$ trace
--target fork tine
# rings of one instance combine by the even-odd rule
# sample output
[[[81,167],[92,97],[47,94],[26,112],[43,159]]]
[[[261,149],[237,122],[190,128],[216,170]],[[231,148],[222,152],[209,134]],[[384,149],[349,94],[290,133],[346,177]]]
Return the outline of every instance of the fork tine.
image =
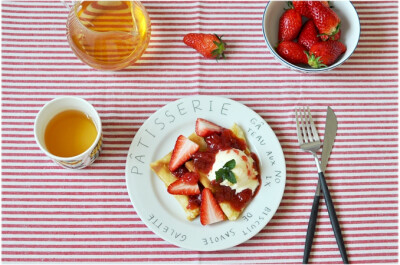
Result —
[[[298,109],[296,106],[295,111],[296,121],[297,131],[298,141],[300,145],[304,143],[304,141],[301,131],[299,120],[300,118],[298,113]]]
[[[306,123],[305,124],[306,129],[307,133],[308,140],[309,142],[313,142],[313,137],[311,131],[311,127],[310,118],[307,114],[307,109],[309,109],[308,105],[307,107],[303,107],[304,117]]]
[[[313,137],[315,141],[320,141],[318,133],[316,129],[316,127],[313,121],[312,116],[310,110],[309,106],[308,108],[307,106],[308,112],[309,120],[311,124],[311,128],[313,133]]]
[[[307,143],[309,142],[309,140],[306,130],[306,119],[304,109],[304,107],[301,107],[300,109],[301,125],[302,133],[304,138],[304,142]]]

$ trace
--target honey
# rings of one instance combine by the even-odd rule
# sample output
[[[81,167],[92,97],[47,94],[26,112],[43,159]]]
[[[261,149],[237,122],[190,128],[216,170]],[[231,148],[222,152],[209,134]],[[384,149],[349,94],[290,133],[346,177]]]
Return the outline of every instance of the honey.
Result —
[[[55,115],[46,126],[44,137],[46,149],[53,155],[61,157],[72,157],[82,153],[89,149],[96,139],[98,133],[95,125],[91,118],[83,112],[75,110],[66,110]]]
[[[140,3],[135,1],[79,1],[72,9],[67,22],[67,34],[70,46],[74,52],[82,61],[95,68],[101,70],[118,70],[130,65],[140,57],[147,47],[150,37],[150,21],[146,11]]]

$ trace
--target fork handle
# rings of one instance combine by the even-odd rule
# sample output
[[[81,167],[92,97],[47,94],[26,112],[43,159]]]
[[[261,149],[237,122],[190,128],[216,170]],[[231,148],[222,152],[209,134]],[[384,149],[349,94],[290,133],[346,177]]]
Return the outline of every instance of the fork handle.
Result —
[[[339,223],[336,214],[332,200],[323,172],[318,173],[321,185],[322,190],[324,195],[326,205],[330,219],[330,220],[339,250],[344,264],[348,264],[348,260],[344,243]]]
[[[307,230],[303,260],[303,264],[307,264],[311,250],[315,231],[318,212],[319,201],[320,199],[320,195],[319,191],[315,193],[311,212]]]

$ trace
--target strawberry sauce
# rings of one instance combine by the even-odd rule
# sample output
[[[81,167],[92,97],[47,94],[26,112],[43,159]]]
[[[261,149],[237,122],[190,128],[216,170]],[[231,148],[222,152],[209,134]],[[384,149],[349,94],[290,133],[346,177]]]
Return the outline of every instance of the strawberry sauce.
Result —
[[[185,174],[189,172],[189,170],[183,165],[181,166],[176,170],[172,172],[171,173],[177,177],[179,178],[183,176]]]
[[[200,194],[198,195],[191,195],[187,197],[189,197],[188,206],[187,204],[187,209],[193,210],[199,208],[201,204],[201,196]]]

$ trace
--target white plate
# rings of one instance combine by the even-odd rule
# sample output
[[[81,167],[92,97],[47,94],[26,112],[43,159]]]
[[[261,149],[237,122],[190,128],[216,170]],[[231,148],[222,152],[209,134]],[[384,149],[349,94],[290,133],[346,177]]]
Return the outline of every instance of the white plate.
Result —
[[[286,170],[284,156],[279,142],[271,128],[259,115],[249,108],[235,101],[226,98],[210,96],[195,96],[183,98],[168,104],[149,117],[144,123],[134,137],[128,153],[126,168],[126,182],[130,198],[137,213],[145,224],[155,233],[166,241],[183,248],[202,251],[220,250],[235,246],[249,239],[259,232],[271,219],[278,208],[283,195],[286,177]],[[259,192],[242,214],[237,221],[225,221],[206,226],[202,226],[198,218],[191,222],[187,220],[183,210],[174,197],[168,193],[164,184],[151,170],[149,166],[151,162],[159,159],[172,150],[178,136],[182,134],[187,136],[194,132],[195,122],[199,116],[226,128],[230,128],[236,122],[246,133],[247,140],[251,150],[259,156],[262,182]]]

